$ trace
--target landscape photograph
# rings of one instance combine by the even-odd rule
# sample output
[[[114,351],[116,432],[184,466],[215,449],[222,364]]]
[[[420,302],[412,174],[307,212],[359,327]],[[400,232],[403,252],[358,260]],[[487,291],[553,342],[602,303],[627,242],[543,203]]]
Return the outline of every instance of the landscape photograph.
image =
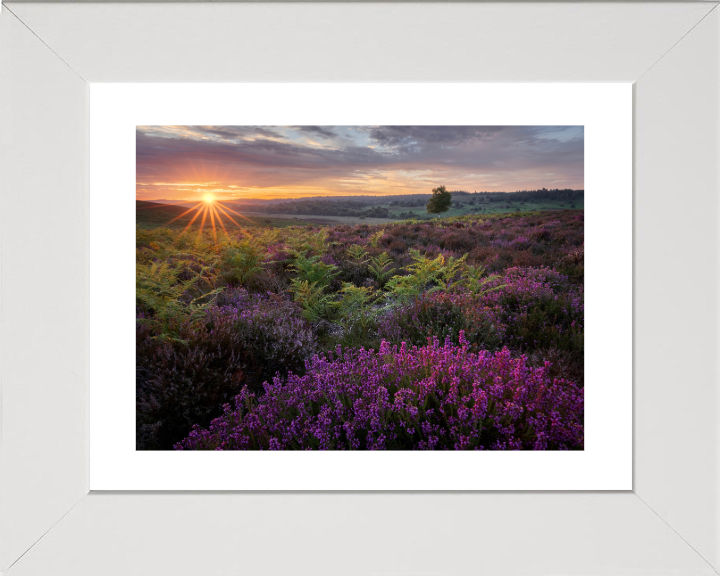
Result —
[[[136,450],[584,450],[584,126],[309,126],[136,126]]]

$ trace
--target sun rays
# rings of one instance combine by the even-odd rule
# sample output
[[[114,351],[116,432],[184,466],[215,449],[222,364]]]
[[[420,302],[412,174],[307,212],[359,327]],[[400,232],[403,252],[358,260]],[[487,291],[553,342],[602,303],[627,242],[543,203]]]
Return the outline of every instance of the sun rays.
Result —
[[[206,224],[209,224],[208,231],[212,236],[214,243],[218,243],[218,235],[219,229],[226,239],[230,239],[233,225],[243,234],[248,234],[241,224],[233,217],[231,213],[255,225],[252,219],[225,205],[211,194],[206,194],[201,201],[168,222],[170,224],[194,212],[192,217],[182,231],[180,235],[194,232],[193,225],[197,222],[197,235],[199,240],[203,235]],[[227,231],[229,226],[231,230]]]

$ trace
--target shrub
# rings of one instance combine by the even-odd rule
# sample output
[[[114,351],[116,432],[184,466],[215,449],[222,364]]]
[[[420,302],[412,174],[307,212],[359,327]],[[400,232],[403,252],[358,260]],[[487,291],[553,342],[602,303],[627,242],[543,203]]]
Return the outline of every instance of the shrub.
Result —
[[[458,250],[467,251],[471,250],[474,246],[471,235],[459,233],[450,234],[441,241],[441,247],[452,250]]]
[[[409,252],[413,262],[405,267],[409,274],[393,276],[387,283],[389,290],[397,297],[403,299],[411,299],[427,291],[430,292],[447,288],[448,284],[460,274],[464,266],[467,255],[459,259],[451,257],[446,259],[441,253],[435,259],[422,254],[412,248]]]
[[[392,344],[402,344],[422,346],[430,338],[437,338],[441,342],[450,342],[457,345],[460,340],[460,332],[464,333],[464,337],[471,351],[499,349],[506,328],[501,322],[495,309],[484,306],[475,298],[470,295],[461,295],[442,293],[434,293],[425,295],[406,305],[393,309],[378,320],[378,337]]]
[[[169,338],[178,338],[178,332],[174,329],[176,318],[186,319],[191,323],[201,316],[212,304],[220,289],[201,289],[202,284],[207,285],[211,283],[204,275],[206,268],[202,267],[195,272],[182,265],[172,265],[168,262],[136,263],[136,304],[143,315],[140,321],[145,321],[145,315],[152,316],[159,325],[161,336]]]
[[[306,256],[303,254],[297,254],[294,262],[291,267],[297,274],[296,279],[299,282],[307,282],[318,286],[323,289],[330,284],[333,279],[339,272],[337,268],[334,264],[329,264],[322,261],[322,256],[318,255],[312,256]]]
[[[246,286],[259,275],[263,268],[265,256],[265,248],[255,239],[247,238],[228,247],[223,255],[221,263],[221,275],[224,281],[229,284]]]
[[[571,283],[569,278],[549,268],[511,268],[504,275],[491,283],[501,285],[500,289],[484,294],[481,299],[485,305],[498,307],[500,321],[507,326],[504,343],[514,350],[529,352],[552,349],[569,352],[581,368],[583,364],[584,352],[584,308],[582,290]]]
[[[372,258],[369,267],[369,271],[379,284],[381,288],[385,286],[393,271],[391,267],[393,261],[392,260],[387,253],[384,252],[379,255]]]
[[[584,278],[584,246],[571,249],[571,250],[561,258],[558,264],[561,271],[577,282],[582,282]]]
[[[315,339],[308,324],[301,316],[297,306],[274,295],[250,295],[243,289],[221,295],[217,305],[209,309],[201,322],[191,323],[189,319],[176,320],[173,328],[180,336],[174,341],[162,341],[157,338],[158,326],[144,318],[138,319],[136,335],[137,361],[137,444],[140,449],[167,449],[186,434],[192,424],[201,423],[208,424],[212,418],[220,414],[222,404],[232,398],[244,384],[257,390],[261,383],[279,372],[285,375],[289,370],[302,371],[304,360],[315,352]]]
[[[396,239],[388,244],[388,250],[393,253],[397,255],[401,254],[407,250],[408,246],[406,242],[401,239]]]
[[[204,345],[197,330],[181,326],[180,330],[188,340],[194,337],[201,342],[186,343],[163,341],[156,338],[151,326],[139,321],[136,326],[136,449],[168,449],[196,423],[208,422],[220,414],[219,405],[231,398],[241,390],[246,362],[246,351],[229,351]]]
[[[460,346],[448,344],[440,348],[437,339],[423,348],[391,347],[384,341],[378,352],[363,350],[337,350],[336,354],[312,358],[305,376],[290,375],[286,380],[279,378],[265,385],[265,395],[259,396],[244,388],[235,400],[235,406],[226,405],[224,415],[213,421],[208,430],[197,426],[175,447],[182,450],[289,449],[355,450],[396,449],[514,449],[583,449],[583,391],[570,382],[549,378],[545,367],[529,367],[524,357],[513,359],[507,349],[494,353],[470,353],[461,334]]]
[[[337,333],[329,340],[335,344],[340,343],[346,346],[360,347],[359,346],[373,347],[377,344],[376,337],[376,308],[375,303],[381,295],[373,286],[366,286],[358,287],[347,282],[338,294],[342,294],[342,299],[332,304],[337,311],[338,321],[342,329],[341,333]]]
[[[534,241],[539,242],[548,242],[552,240],[552,235],[550,231],[545,228],[539,228],[531,232],[531,237]]]
[[[329,310],[333,295],[324,293],[324,287],[316,282],[311,283],[306,280],[300,280],[296,278],[292,280],[291,289],[294,301],[302,308],[304,318],[311,322],[317,321],[325,316]]]
[[[303,367],[304,359],[315,353],[315,340],[309,325],[302,317],[302,312],[297,305],[275,294],[258,295],[239,289],[224,295],[218,299],[218,305],[208,311],[207,326],[218,344],[232,348],[238,341],[243,346],[251,349],[261,368],[253,380],[258,384],[278,371],[298,370]]]

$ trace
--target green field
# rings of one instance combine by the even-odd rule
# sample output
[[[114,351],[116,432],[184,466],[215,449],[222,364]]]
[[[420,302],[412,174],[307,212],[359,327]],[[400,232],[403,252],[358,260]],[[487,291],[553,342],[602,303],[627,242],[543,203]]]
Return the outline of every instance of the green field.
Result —
[[[541,210],[584,209],[584,200],[579,200],[572,202],[549,201],[527,202],[516,202],[510,201],[502,202],[479,203],[474,205],[469,203],[453,199],[453,204],[448,211],[432,217],[451,217],[472,214],[495,214],[511,212],[525,212]],[[401,220],[408,219],[407,213],[411,211],[416,219],[430,216],[424,207],[409,208],[392,206],[388,204],[380,204],[377,206],[388,208],[394,215],[393,220]],[[403,213],[407,216],[399,216]]]

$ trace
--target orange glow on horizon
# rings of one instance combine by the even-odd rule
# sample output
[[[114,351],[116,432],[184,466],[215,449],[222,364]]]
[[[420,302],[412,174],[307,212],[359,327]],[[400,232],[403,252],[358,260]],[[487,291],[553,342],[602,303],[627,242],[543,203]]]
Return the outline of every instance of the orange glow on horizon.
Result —
[[[158,200],[171,200],[178,203],[200,202],[208,204],[222,202],[242,202],[246,200],[299,200],[307,198],[366,196],[372,197],[377,196],[400,196],[416,194],[430,194],[432,188],[443,184],[441,182],[416,189],[406,189],[402,190],[390,189],[381,191],[371,190],[364,190],[360,191],[352,190],[347,191],[330,189],[305,190],[301,191],[272,189],[265,191],[256,191],[239,194],[235,191],[228,192],[219,197],[215,195],[205,194],[191,197],[183,196],[179,197],[169,193],[137,194],[135,199],[150,202],[154,202]],[[487,188],[487,191],[505,191],[498,189]]]

